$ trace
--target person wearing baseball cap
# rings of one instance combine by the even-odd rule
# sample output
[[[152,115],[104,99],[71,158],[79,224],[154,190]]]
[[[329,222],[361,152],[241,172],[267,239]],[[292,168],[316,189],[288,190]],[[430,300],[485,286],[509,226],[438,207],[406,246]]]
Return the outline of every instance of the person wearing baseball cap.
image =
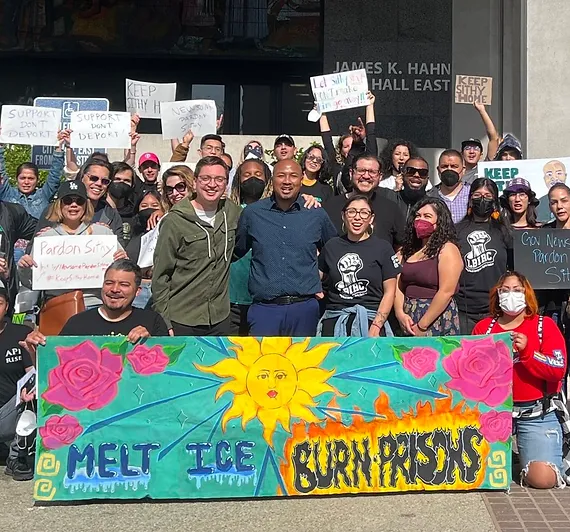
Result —
[[[530,182],[520,176],[509,181],[500,198],[500,203],[513,229],[534,229],[541,226],[537,222],[537,213],[536,208],[540,203],[531,187]]]
[[[476,138],[470,138],[461,142],[461,151],[463,158],[465,169],[465,173],[463,179],[464,183],[470,184],[477,176],[477,164],[483,157],[483,146],[481,140]]]
[[[275,139],[274,146],[274,155],[277,162],[282,160],[293,159],[297,153],[297,149],[293,137],[287,134],[281,134]]]
[[[138,170],[143,178],[145,190],[151,188],[156,189],[157,185],[160,168],[160,161],[157,155],[150,152],[148,152],[141,155],[139,159],[139,165]]]

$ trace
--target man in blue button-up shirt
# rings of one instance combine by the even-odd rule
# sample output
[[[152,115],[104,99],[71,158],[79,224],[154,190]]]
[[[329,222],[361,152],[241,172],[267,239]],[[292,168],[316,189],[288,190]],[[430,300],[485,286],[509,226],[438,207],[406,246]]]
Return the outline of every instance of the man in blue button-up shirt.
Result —
[[[235,251],[236,257],[243,257],[251,248],[252,254],[249,287],[254,302],[249,309],[248,318],[251,334],[255,336],[315,336],[319,314],[319,306],[315,296],[321,289],[317,261],[318,252],[329,239],[337,235],[336,229],[323,209],[306,209],[299,195],[302,182],[302,169],[295,160],[282,160],[275,165],[273,175],[274,195],[247,206],[242,213],[238,226]]]

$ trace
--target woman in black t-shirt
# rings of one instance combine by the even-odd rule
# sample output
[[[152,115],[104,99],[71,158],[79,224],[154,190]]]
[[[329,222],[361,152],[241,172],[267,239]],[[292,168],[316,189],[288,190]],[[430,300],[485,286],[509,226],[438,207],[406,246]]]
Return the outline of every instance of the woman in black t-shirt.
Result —
[[[489,293],[498,280],[512,264],[512,237],[509,223],[500,212],[497,185],[492,180],[485,178],[478,178],[471,183],[467,215],[456,227],[462,256],[464,261],[464,269],[460,278],[459,292],[456,297],[459,313],[461,334],[470,335],[476,323],[488,315],[489,301]]]
[[[345,204],[342,216],[346,234],[329,240],[324,247],[319,257],[319,270],[322,277],[327,276],[326,283],[328,290],[325,312],[319,323],[317,335],[341,337],[350,336],[385,336],[384,325],[393,306],[396,289],[396,278],[400,270],[400,265],[393,249],[388,242],[371,236],[374,214],[371,202],[366,195],[353,195]]]

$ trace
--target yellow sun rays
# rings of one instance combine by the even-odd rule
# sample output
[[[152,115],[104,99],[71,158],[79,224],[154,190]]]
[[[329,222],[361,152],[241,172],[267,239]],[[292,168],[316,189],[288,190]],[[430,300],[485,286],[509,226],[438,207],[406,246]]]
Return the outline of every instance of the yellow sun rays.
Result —
[[[308,423],[316,423],[321,421],[310,408],[317,406],[314,398],[326,392],[339,393],[336,389],[327,382],[334,373],[319,367],[332,349],[340,344],[334,343],[322,343],[308,350],[310,338],[294,344],[290,338],[264,338],[260,341],[251,337],[231,337],[230,340],[234,345],[228,348],[235,353],[236,358],[226,358],[209,367],[195,364],[198,370],[224,378],[232,378],[219,387],[216,394],[216,400],[226,393],[232,393],[234,397],[231,405],[222,418],[221,428],[225,432],[228,421],[240,417],[243,430],[252,419],[257,418],[263,427],[263,438],[272,447],[273,436],[278,423],[289,433],[291,417],[295,417]]]

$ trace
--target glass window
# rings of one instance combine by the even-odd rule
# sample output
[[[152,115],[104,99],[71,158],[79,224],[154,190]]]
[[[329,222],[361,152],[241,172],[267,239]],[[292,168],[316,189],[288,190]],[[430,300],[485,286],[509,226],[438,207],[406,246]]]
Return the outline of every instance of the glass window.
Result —
[[[271,90],[270,86],[258,85],[242,85],[240,88],[240,116],[239,133],[248,135],[252,134],[256,135],[273,134],[272,120]]]

